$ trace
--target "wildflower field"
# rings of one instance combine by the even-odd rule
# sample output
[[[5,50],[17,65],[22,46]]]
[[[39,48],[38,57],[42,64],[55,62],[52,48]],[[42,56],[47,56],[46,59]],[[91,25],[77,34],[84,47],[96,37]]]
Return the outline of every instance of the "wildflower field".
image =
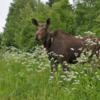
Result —
[[[69,71],[64,71],[63,73],[62,67],[59,63],[58,68],[58,69],[54,76],[51,76],[51,73],[50,62],[46,53],[46,51],[44,51],[42,46],[36,46],[32,53],[27,53],[29,52],[22,51],[13,47],[12,46],[10,50],[5,51],[6,49],[4,48],[0,53],[0,100],[100,100],[100,69],[99,71],[100,65],[100,58],[96,59],[96,57],[94,53],[93,57],[89,63],[88,60],[88,54],[89,56],[91,53],[91,51],[87,52],[87,56],[84,56],[83,52],[80,58],[78,58],[78,63],[76,64],[70,64],[68,65],[70,69]],[[85,63],[79,63],[83,61],[84,59]],[[85,52],[87,51],[82,51]]]

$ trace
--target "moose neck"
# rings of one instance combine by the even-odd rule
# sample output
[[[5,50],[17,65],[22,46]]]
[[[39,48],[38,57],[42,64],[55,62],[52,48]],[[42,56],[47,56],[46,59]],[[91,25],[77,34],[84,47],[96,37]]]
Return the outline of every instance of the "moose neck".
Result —
[[[53,34],[48,31],[46,34],[45,39],[42,41],[45,49],[46,49],[47,52],[50,47],[51,47],[52,41],[51,42],[52,35]]]

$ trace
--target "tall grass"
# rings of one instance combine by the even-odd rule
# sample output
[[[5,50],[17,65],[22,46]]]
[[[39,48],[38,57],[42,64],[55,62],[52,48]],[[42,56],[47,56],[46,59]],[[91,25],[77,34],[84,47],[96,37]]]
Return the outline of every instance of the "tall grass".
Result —
[[[37,46],[35,49],[36,50],[32,53],[28,53],[24,51],[21,51],[13,47],[12,47],[10,51],[8,50],[5,52],[1,52],[0,56],[0,100],[100,100],[100,72],[99,67],[100,63],[99,61],[100,59],[96,59],[94,55],[94,57],[91,61],[91,63],[85,62],[87,63],[81,64],[80,62],[86,59],[84,57],[82,54],[81,57],[77,60],[81,61],[76,64],[71,64],[69,65],[70,71],[66,71],[64,72],[62,71],[62,67],[59,63],[58,69],[54,76],[51,76],[50,66],[50,62],[46,53],[42,48]]]

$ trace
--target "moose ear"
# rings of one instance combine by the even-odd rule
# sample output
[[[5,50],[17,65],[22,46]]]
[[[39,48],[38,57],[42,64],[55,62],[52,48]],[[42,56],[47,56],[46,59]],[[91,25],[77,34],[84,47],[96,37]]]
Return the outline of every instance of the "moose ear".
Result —
[[[47,25],[49,26],[51,23],[51,19],[49,17],[46,21]]]
[[[32,18],[33,19],[31,19],[33,24],[37,26],[39,26],[39,25],[38,21]]]

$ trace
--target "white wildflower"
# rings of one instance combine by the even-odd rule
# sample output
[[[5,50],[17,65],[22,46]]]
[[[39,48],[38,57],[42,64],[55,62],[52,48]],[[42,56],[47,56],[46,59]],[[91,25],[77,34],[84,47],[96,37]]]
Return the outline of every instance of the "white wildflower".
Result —
[[[59,61],[55,60],[55,63]]]
[[[59,55],[59,57],[65,57],[63,55]]]
[[[84,69],[87,69],[85,66]]]
[[[79,73],[83,74],[85,72],[83,71]]]
[[[75,36],[75,38],[79,38],[79,36]]]
[[[44,51],[46,51],[46,48],[44,48]]]
[[[98,74],[98,72],[95,72],[95,74]]]
[[[95,52],[98,53],[98,51]]]
[[[76,81],[72,84],[80,84],[79,81],[80,80],[73,80]]]
[[[55,77],[51,76],[50,75],[50,79],[53,79]]]
[[[67,80],[67,78],[65,78],[62,80]]]
[[[74,53],[77,58],[78,54],[79,53]]]
[[[65,64],[68,62],[64,61],[62,62]]]
[[[74,51],[74,48],[69,48],[73,51]]]
[[[83,39],[83,37],[80,37],[80,39]]]
[[[81,52],[82,49],[82,47],[77,50],[80,50]]]
[[[68,74],[70,72],[66,70],[66,71],[63,72],[66,74]]]
[[[100,41],[98,41],[99,46],[100,45]]]
[[[78,74],[78,72],[75,72],[73,73]]]
[[[51,58],[51,61],[55,60],[53,59],[55,58]]]
[[[68,64],[69,63],[65,63],[66,67]]]
[[[71,81],[71,78],[68,78],[67,81]]]
[[[63,78],[67,77],[65,75],[61,75],[62,79]]]
[[[63,81],[60,81],[58,82],[63,83]]]
[[[97,75],[95,76],[99,79],[100,78],[99,75]]]
[[[72,88],[72,90],[76,90],[78,88]]]
[[[31,68],[27,68],[27,71],[33,71],[33,69]]]
[[[84,74],[84,76],[87,76],[87,74]]]
[[[73,76],[72,78],[77,78],[77,76]]]

